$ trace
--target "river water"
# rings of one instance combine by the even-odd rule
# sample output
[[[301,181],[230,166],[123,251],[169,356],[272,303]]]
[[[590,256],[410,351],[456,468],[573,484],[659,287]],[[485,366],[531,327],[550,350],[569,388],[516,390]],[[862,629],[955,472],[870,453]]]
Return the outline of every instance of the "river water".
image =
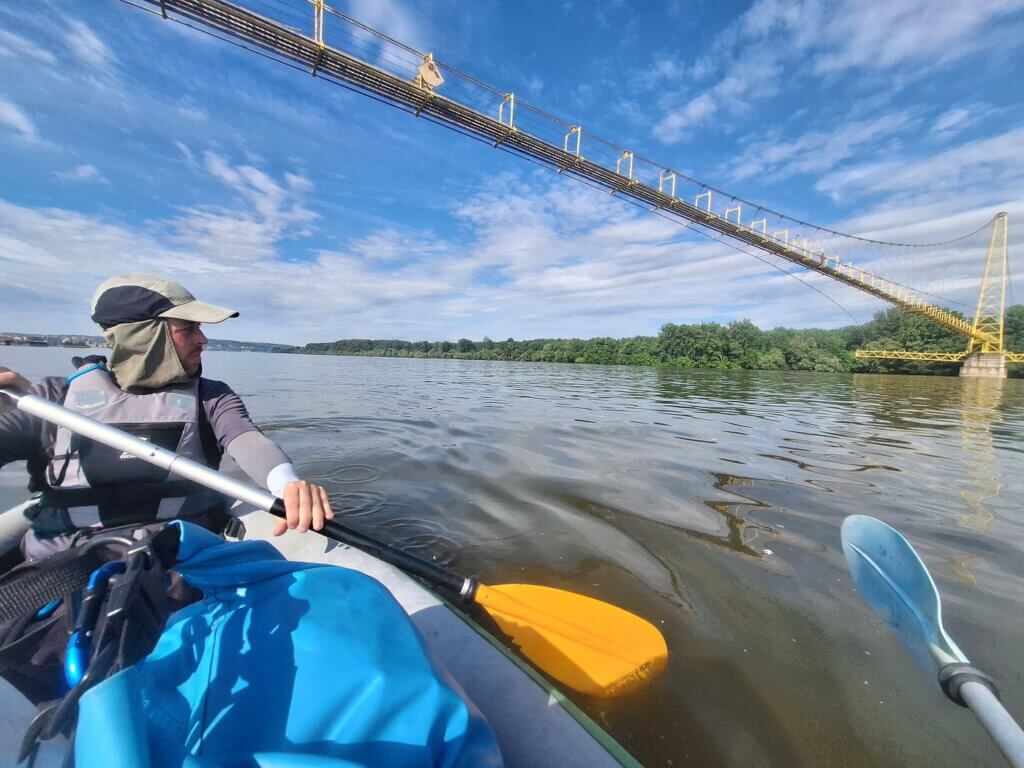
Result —
[[[497,583],[516,581],[546,584],[600,597],[648,618],[664,630],[671,654],[668,669],[642,689],[615,701],[575,700],[649,766],[1001,766],[1000,756],[967,712],[946,701],[932,682],[922,675],[852,590],[839,544],[839,525],[848,513],[874,514],[908,535],[931,570],[945,601],[947,629],[973,661],[995,672],[1010,710],[1024,717],[1024,569],[1021,501],[1024,496],[1024,382],[767,372],[705,372],[550,364],[207,353],[206,376],[226,380],[243,396],[255,418],[310,478],[325,484],[352,524]],[[4,348],[0,362],[33,377],[67,372],[69,349]],[[0,502],[20,500],[24,471],[15,465],[0,472]]]

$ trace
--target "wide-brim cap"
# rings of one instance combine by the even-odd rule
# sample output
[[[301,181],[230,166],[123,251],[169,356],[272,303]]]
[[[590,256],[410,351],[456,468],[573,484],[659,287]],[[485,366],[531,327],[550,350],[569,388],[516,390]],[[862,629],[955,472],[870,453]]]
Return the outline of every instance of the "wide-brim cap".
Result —
[[[113,277],[101,284],[94,295],[92,306],[92,319],[104,329],[121,324],[160,318],[171,318],[202,323],[218,323],[239,315],[237,311],[197,300],[194,295],[177,282],[157,276],[133,273]]]

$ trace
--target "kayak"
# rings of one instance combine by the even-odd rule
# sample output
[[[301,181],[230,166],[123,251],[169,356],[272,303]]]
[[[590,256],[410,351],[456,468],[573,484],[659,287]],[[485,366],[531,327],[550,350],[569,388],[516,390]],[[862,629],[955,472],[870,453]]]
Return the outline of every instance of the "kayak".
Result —
[[[619,743],[570,701],[558,689],[475,622],[401,570],[359,550],[339,544],[313,532],[302,534],[289,532],[279,538],[272,535],[275,518],[266,512],[238,507],[234,513],[242,524],[239,539],[267,541],[290,561],[339,566],[365,574],[383,585],[394,597],[418,631],[431,658],[449,674],[488,721],[506,765],[512,768],[550,765],[601,768],[640,765]],[[22,734],[36,710],[10,686],[0,686],[0,728],[0,764],[11,764]],[[16,546],[27,525],[27,502],[0,514],[0,556]],[[50,744],[38,765],[45,765],[49,754],[59,758],[63,751]]]

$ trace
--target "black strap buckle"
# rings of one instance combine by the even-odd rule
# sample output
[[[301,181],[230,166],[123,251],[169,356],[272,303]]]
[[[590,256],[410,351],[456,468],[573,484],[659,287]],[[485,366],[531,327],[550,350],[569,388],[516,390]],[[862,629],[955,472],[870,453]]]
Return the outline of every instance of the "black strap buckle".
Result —
[[[156,533],[148,537],[126,553],[124,560],[125,565],[124,572],[112,580],[106,607],[106,619],[97,643],[97,653],[105,643],[120,639],[129,613],[138,600],[143,577],[155,568],[161,576],[176,563],[181,528],[176,525],[166,525]],[[166,616],[157,612],[136,611],[132,621],[147,623],[137,628],[154,641],[161,631]],[[161,598],[166,599],[162,586],[159,592]],[[118,659],[117,667],[125,663],[125,659]]]

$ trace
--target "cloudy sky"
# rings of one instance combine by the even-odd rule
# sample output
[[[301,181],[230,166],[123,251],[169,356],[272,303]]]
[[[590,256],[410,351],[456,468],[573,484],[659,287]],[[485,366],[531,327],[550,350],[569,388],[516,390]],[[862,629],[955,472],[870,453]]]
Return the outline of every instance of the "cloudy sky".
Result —
[[[97,282],[119,271],[149,271],[175,276],[203,298],[241,309],[241,318],[211,332],[214,337],[299,343],[347,337],[435,339],[649,334],[663,323],[749,318],[761,325],[834,326],[867,319],[882,305],[854,291],[802,274],[797,277],[630,204],[357,94],[117,1],[0,4],[0,331],[92,333],[87,304]],[[867,237],[913,243],[938,242],[978,229],[999,210],[1010,211],[1011,265],[1024,209],[1024,2],[1017,0],[892,0],[633,3],[609,0],[554,2],[335,0],[336,8],[468,74],[671,168],[798,218]],[[988,236],[983,232],[956,245],[914,250],[834,241],[847,258],[940,295],[949,307],[971,304]],[[404,51],[372,42],[335,17],[326,17],[327,42],[407,77],[415,73]],[[308,34],[313,13],[305,0],[241,0],[241,4]],[[441,91],[496,113],[498,103],[451,77]],[[523,110],[521,128],[543,134],[554,126]],[[583,154],[601,160],[601,147],[590,142]]]

